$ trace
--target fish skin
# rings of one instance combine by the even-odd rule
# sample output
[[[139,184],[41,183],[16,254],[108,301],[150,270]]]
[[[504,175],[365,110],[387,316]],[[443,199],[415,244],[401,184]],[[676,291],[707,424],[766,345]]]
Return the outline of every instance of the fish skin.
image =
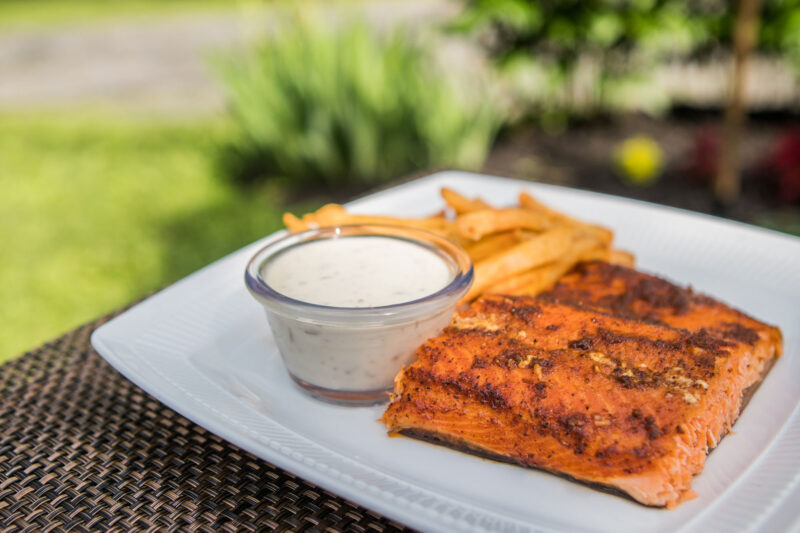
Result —
[[[446,331],[419,347],[417,361],[397,374],[393,398],[382,419],[392,433],[404,433],[431,438],[460,449],[543,470],[619,491],[646,505],[673,507],[692,496],[691,479],[702,471],[707,454],[729,430],[740,413],[745,391],[758,383],[781,349],[780,331],[712,299],[632,269],[594,262],[578,266],[548,292],[537,297],[488,295],[457,314]]]

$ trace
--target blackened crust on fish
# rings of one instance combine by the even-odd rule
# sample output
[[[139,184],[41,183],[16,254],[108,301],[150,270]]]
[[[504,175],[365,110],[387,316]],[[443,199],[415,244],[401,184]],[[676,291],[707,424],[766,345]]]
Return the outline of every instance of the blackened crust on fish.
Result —
[[[497,312],[498,313],[509,313],[524,324],[530,324],[535,322],[541,315],[541,307],[535,304],[534,300],[528,297],[503,296],[498,298],[487,299],[485,303],[487,313]]]
[[[552,290],[535,296],[537,300],[547,301],[569,306],[577,310],[591,311],[597,313],[598,315],[613,318],[622,318],[639,322],[644,324],[655,325],[666,327],[671,327],[661,320],[653,317],[653,314],[623,315],[616,313],[611,309],[599,306],[597,303],[590,300],[581,298],[582,291],[578,290],[574,290],[567,294],[556,293]]]
[[[705,451],[719,442],[768,371],[763,367],[781,352],[781,332],[720,303],[702,298],[687,289],[688,307],[683,309],[678,288],[660,295],[658,281],[645,281],[629,305],[630,317],[597,305],[605,296],[626,291],[618,277],[623,276],[628,285],[648,276],[634,271],[611,269],[618,276],[605,286],[594,273],[583,279],[573,272],[565,277],[558,297],[487,296],[461,311],[442,335],[427,342],[418,353],[418,360],[397,377],[394,398],[382,419],[393,433],[401,432],[495,459],[547,471],[597,487],[615,486],[614,494],[625,492],[644,505],[673,507],[691,495],[691,477],[702,471]],[[723,409],[708,409],[710,401],[722,401]],[[693,450],[690,456],[680,455],[683,443]],[[586,269],[607,272],[603,266]]]
[[[519,460],[504,456],[474,445],[464,440],[430,431],[418,429],[402,429],[398,434],[437,445],[442,445],[457,451],[471,455],[508,464],[516,465],[546,473],[571,481],[576,482],[585,486],[641,504],[625,492],[609,485],[581,480],[559,471],[554,471],[531,465]],[[665,506],[646,505],[649,507],[664,510]]]
[[[624,293],[604,295],[595,301],[598,305],[609,309],[619,316],[650,318],[642,315],[637,309],[637,303],[644,304],[647,308],[663,310],[675,315],[685,314],[693,305],[715,303],[711,298],[694,292],[691,288],[683,288],[657,277],[644,274],[628,267],[597,261],[591,261],[577,265],[572,271],[583,276],[596,276],[602,284],[611,284],[614,280],[623,282],[626,288]],[[558,283],[552,292],[557,293],[566,286]],[[587,291],[587,300],[593,300],[591,293]]]
[[[753,345],[760,339],[758,334],[754,329],[746,327],[738,323],[723,323],[724,328],[721,333],[724,338]]]
[[[579,483],[585,486],[641,504],[627,493],[612,486],[594,482],[589,482],[575,478],[562,472],[554,471],[535,466],[520,460],[498,454],[458,438],[420,429],[407,429],[401,430],[397,433],[410,438],[445,446],[460,452],[481,457],[485,459],[521,466],[553,475],[565,479]],[[774,365],[776,360],[774,357],[765,367],[760,380],[748,388],[744,392],[740,413],[742,412]],[[664,509],[665,506],[644,505],[653,508]],[[717,448],[711,448],[708,453],[712,452]],[[678,433],[682,433],[682,429],[678,428]],[[643,416],[639,412],[639,417]]]
[[[575,340],[569,342],[568,347],[572,349],[579,350],[587,351],[591,350],[594,346],[594,339],[592,338],[584,337],[579,339]]]
[[[408,376],[421,385],[435,385],[451,389],[455,392],[471,398],[496,410],[506,409],[509,405],[500,387],[489,383],[479,383],[474,375],[464,372],[460,373],[454,380],[436,376],[427,369],[412,366],[405,370]]]
[[[646,323],[663,324],[662,316],[680,316],[697,307],[714,307],[722,305],[740,317],[749,318],[747,314],[706,295],[694,292],[692,287],[681,287],[667,280],[620,265],[614,265],[600,261],[590,261],[578,264],[550,290],[540,294],[539,298],[553,300],[565,303],[571,302],[582,307],[608,312],[612,315],[638,319]],[[744,333],[753,343],[758,340],[752,335],[737,329],[729,332],[727,339],[750,343],[742,337],[738,337],[736,333]],[[607,293],[595,291],[593,287],[616,287],[624,290]]]
[[[640,345],[651,346],[661,351],[683,352],[694,347],[705,350],[709,355],[716,356],[725,355],[725,348],[733,346],[735,344],[712,335],[704,328],[696,332],[690,332],[686,330],[671,328],[680,333],[680,337],[672,342],[661,339],[654,339],[644,336],[621,333],[600,327],[594,336],[585,337],[570,342],[568,346],[573,349],[587,351],[602,346],[607,347],[631,342]]]

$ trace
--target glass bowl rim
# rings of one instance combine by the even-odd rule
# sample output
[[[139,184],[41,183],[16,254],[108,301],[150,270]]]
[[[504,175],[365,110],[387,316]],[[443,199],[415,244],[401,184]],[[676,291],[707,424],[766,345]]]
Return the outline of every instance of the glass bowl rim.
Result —
[[[245,284],[254,297],[271,310],[300,319],[312,316],[323,319],[352,319],[357,317],[368,318],[419,318],[449,305],[465,294],[473,282],[474,274],[473,264],[467,253],[456,243],[440,235],[426,230],[397,225],[381,224],[347,224],[349,225],[326,226],[295,233],[280,234],[261,247],[250,259],[245,270]],[[444,287],[421,298],[388,305],[369,307],[344,307],[321,305],[292,298],[279,292],[266,283],[261,274],[264,264],[272,257],[289,248],[320,239],[332,239],[352,236],[371,236],[397,238],[415,243],[436,253],[449,262],[454,271],[454,276]],[[431,308],[429,313],[421,313],[425,308]]]

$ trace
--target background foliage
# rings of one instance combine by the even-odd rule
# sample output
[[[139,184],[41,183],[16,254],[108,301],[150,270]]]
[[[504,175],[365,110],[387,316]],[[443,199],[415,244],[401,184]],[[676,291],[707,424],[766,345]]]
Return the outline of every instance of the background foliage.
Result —
[[[601,111],[637,108],[654,111],[665,110],[670,104],[655,89],[650,73],[659,62],[706,58],[730,50],[735,13],[735,2],[718,0],[467,0],[467,7],[452,28],[458,32],[480,37],[499,68],[512,76],[525,72],[521,82],[528,94],[518,94],[528,105],[526,113],[546,123],[563,121],[567,116],[593,115]],[[764,0],[758,50],[788,58],[800,70],[800,0]],[[589,86],[592,94],[576,94],[578,86]]]
[[[218,61],[238,133],[225,151],[225,169],[241,181],[283,178],[296,187],[312,186],[360,188],[423,169],[441,166],[474,169],[482,165],[500,121],[492,101],[480,80],[460,80],[435,62],[431,45],[417,42],[405,31],[379,36],[364,23],[324,24],[313,12],[298,13],[242,55]]]

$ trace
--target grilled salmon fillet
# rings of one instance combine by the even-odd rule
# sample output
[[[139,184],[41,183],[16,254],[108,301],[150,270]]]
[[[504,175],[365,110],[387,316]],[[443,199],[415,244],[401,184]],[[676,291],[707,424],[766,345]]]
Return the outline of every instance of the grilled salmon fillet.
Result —
[[[419,347],[417,361],[397,374],[393,398],[382,419],[391,432],[424,438],[485,456],[545,470],[623,493],[646,505],[672,507],[692,496],[691,481],[703,468],[707,454],[731,427],[740,413],[746,392],[759,382],[781,350],[781,332],[710,298],[628,268],[597,262],[579,265],[548,292],[537,297],[488,295],[457,314],[443,333]]]

